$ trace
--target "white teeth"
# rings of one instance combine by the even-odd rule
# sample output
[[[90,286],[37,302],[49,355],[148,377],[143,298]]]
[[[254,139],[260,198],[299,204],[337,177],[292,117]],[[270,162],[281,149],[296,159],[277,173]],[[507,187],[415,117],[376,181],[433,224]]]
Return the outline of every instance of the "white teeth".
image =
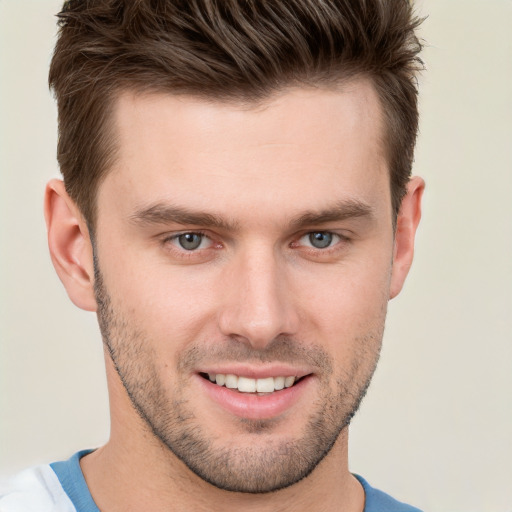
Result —
[[[291,387],[294,383],[295,381],[295,377],[291,376],[285,378],[284,386],[287,388]]]
[[[242,392],[255,392],[256,390],[256,380],[254,379],[243,377],[239,377],[238,380],[238,390]]]
[[[286,377],[282,376],[256,379],[241,376],[237,376],[233,374],[213,374],[209,373],[208,376],[209,380],[220,386],[224,386],[231,389],[238,389],[239,392],[250,393],[269,393],[293,386],[296,380],[296,376],[290,376]]]
[[[238,386],[238,380],[239,380],[237,376],[232,374],[227,374],[225,380],[225,385],[227,388],[236,389]]]
[[[256,384],[256,391],[259,392],[267,392],[265,393],[273,392],[275,388],[274,382],[274,378],[272,377],[268,377],[270,378],[265,378],[257,379]]]
[[[281,390],[284,388],[285,382],[285,377],[275,377],[274,380],[274,389],[277,390]]]

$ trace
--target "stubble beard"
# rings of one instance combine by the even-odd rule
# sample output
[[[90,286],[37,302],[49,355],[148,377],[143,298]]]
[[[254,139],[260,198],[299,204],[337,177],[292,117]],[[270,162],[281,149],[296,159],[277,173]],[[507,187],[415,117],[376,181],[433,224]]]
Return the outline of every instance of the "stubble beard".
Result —
[[[104,343],[119,377],[134,408],[156,438],[201,479],[220,489],[244,493],[268,493],[291,486],[311,474],[333,447],[340,434],[349,424],[366,393],[378,361],[383,331],[383,324],[358,340],[358,356],[351,368],[334,376],[332,358],[319,346],[312,347],[286,338],[276,339],[265,352],[256,352],[233,340],[228,350],[229,360],[256,361],[307,362],[318,369],[320,391],[317,402],[313,404],[301,438],[276,441],[269,435],[265,436],[265,444],[257,439],[245,446],[229,446],[229,439],[223,440],[207,430],[208,426],[197,421],[184,390],[176,388],[174,394],[170,396],[159,376],[153,347],[148,337],[116,309],[105,287],[96,260],[95,273],[95,291],[98,308],[98,319]],[[240,420],[240,427],[248,435],[259,436],[272,432],[273,420]],[[195,345],[180,355],[177,374],[185,375],[187,369],[196,367],[201,350],[201,345]],[[328,382],[335,382],[334,392]]]

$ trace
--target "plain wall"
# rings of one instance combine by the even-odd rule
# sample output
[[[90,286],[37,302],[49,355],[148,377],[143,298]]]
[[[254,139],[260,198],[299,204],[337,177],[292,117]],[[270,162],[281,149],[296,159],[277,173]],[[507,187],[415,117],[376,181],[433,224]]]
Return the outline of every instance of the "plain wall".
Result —
[[[416,3],[419,13],[429,16],[420,32],[429,44],[423,54],[427,69],[420,80],[421,126],[414,172],[427,181],[423,219],[418,236],[415,263],[403,293],[391,303],[381,361],[366,400],[351,427],[351,469],[398,498],[430,511],[512,511],[512,56],[512,0],[425,0]],[[108,439],[108,407],[100,336],[94,315],[80,311],[70,303],[52,267],[46,245],[42,206],[44,184],[59,173],[56,161],[56,108],[47,87],[47,72],[56,30],[54,15],[62,2],[55,0],[0,0],[0,383],[0,473],[4,475],[33,464],[66,458],[79,449],[97,446]]]

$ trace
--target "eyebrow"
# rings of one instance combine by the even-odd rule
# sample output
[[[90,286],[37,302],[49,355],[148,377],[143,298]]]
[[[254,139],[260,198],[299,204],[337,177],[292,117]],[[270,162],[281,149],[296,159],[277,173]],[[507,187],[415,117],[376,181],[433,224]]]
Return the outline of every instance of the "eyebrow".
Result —
[[[230,221],[212,213],[193,211],[183,207],[173,205],[161,204],[159,203],[139,210],[130,216],[130,220],[136,224],[149,225],[160,225],[172,223],[187,225],[195,225],[203,227],[211,227],[221,229],[228,231],[237,231],[238,227],[238,222]]]
[[[332,206],[318,211],[309,211],[302,214],[296,218],[291,222],[291,226],[295,228],[300,228],[305,226],[325,224],[331,222],[337,222],[347,220],[353,218],[365,218],[372,219],[374,216],[374,210],[372,206],[359,200],[350,199],[346,199],[340,201]]]
[[[235,232],[239,230],[239,223],[222,217],[213,213],[194,211],[180,206],[158,203],[136,211],[130,218],[133,223],[143,225],[163,225],[171,223],[221,229],[226,231]],[[306,226],[323,224],[342,221],[353,218],[373,218],[374,210],[370,205],[358,200],[346,199],[318,211],[307,211],[292,219],[289,225],[293,229],[299,229]]]

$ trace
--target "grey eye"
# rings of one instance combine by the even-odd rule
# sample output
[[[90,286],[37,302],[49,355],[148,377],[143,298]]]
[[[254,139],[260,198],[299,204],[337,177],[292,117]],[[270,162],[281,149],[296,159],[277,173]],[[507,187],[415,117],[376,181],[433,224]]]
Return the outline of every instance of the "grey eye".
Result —
[[[322,249],[330,246],[332,242],[333,238],[333,234],[328,232],[313,232],[308,235],[310,244],[315,248]]]
[[[185,233],[178,236],[177,239],[179,244],[183,249],[191,251],[196,249],[200,247],[203,240],[204,235],[195,233]]]

